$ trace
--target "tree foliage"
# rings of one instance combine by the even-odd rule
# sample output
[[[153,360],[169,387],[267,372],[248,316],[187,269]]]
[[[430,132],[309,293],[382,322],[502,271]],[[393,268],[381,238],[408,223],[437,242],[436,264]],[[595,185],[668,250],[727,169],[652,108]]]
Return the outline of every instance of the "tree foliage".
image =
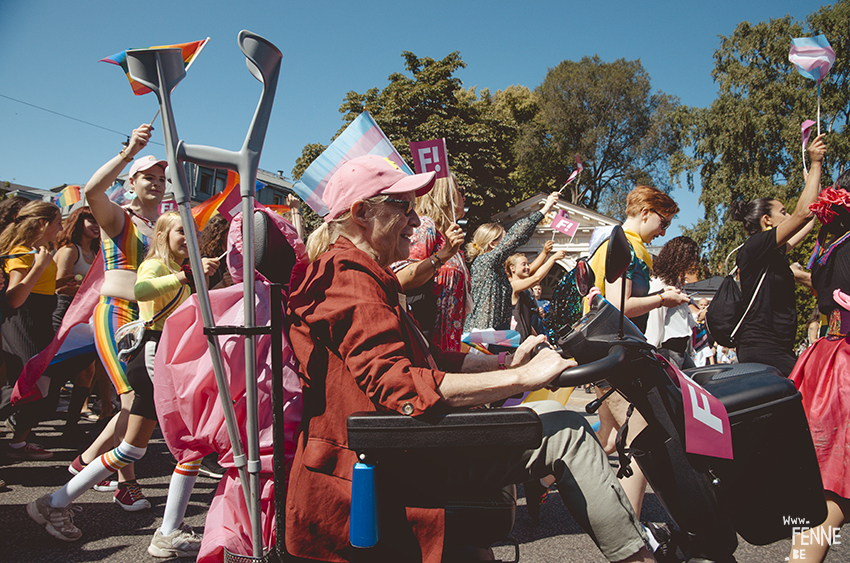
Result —
[[[535,110],[530,91],[523,87],[512,87],[492,95],[485,89],[478,95],[474,89],[463,89],[460,81],[453,73],[466,66],[456,51],[439,61],[428,57],[420,58],[409,52],[403,52],[407,73],[394,73],[389,76],[389,84],[383,89],[371,88],[364,94],[349,92],[340,109],[346,126],[364,110],[368,110],[390,140],[413,168],[408,142],[445,138],[451,169],[458,178],[470,209],[469,220],[473,224],[487,221],[492,214],[501,211],[531,194],[517,191],[509,176],[514,167],[512,150],[517,134],[518,122],[533,117]]]
[[[687,109],[680,107],[677,98],[651,90],[650,77],[639,61],[618,60],[608,63],[595,56],[576,61],[564,61],[549,71],[543,82],[535,91],[540,110],[535,118],[523,124],[516,148],[518,165],[515,177],[522,185],[544,191],[560,188],[575,167],[575,154],[580,155],[585,165],[580,184],[574,182],[565,193],[570,202],[595,210],[600,209],[619,216],[624,216],[624,202],[621,196],[639,183],[650,183],[668,192],[672,187],[667,160],[680,153],[684,121],[689,115]]]
[[[804,184],[801,144],[801,123],[807,119],[817,119],[817,90],[816,83],[800,75],[788,58],[791,38],[825,34],[836,53],[850,53],[850,3],[846,0],[822,8],[800,23],[786,17],[754,24],[742,22],[730,37],[723,37],[715,54],[715,68],[712,74],[719,87],[718,96],[708,109],[695,110],[692,133],[693,160],[676,162],[677,170],[699,171],[702,185],[700,200],[707,212],[696,226],[685,232],[710,251],[713,272],[720,273],[723,257],[747,238],[741,224],[727,219],[728,207],[735,201],[750,201],[759,197],[771,197],[782,201],[789,210],[793,208]],[[829,75],[821,83],[821,131],[833,130],[826,139],[829,150],[822,182],[825,186],[847,163],[850,152],[850,139],[847,126],[850,122],[850,101],[846,95],[850,70],[850,61],[839,55]],[[798,318],[801,322],[798,339],[805,338],[804,322],[814,306],[814,299],[808,290],[797,286]],[[789,255],[790,260],[806,265],[817,229]]]
[[[806,119],[817,119],[817,90],[814,82],[801,76],[788,60],[791,38],[825,33],[836,52],[846,52],[850,42],[850,3],[845,1],[822,9],[807,18],[808,24],[804,25],[786,17],[755,24],[741,23],[730,37],[723,37],[715,56],[713,76],[719,87],[718,97],[710,107],[695,113],[693,136],[693,161],[682,164],[681,169],[699,170],[702,187],[700,201],[706,209],[705,218],[686,233],[710,250],[713,264],[717,264],[730,250],[745,240],[746,236],[740,223],[726,220],[727,210],[734,201],[750,201],[759,197],[772,197],[782,201],[791,209],[804,184],[801,145],[801,123]],[[832,122],[833,131],[826,140],[830,151],[824,175],[825,183],[847,162],[850,146],[846,126],[850,119],[850,104],[845,93],[850,65],[839,57],[830,73],[821,85],[822,130],[826,131]]]

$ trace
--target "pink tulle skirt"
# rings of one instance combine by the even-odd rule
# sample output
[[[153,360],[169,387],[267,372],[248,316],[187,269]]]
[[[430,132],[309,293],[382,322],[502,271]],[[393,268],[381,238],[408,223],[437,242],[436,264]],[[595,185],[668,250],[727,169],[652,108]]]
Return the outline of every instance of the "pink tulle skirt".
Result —
[[[827,336],[819,339],[800,356],[790,377],[802,394],[803,404],[811,430],[825,489],[845,498],[850,498],[850,417],[850,337],[839,338]]]

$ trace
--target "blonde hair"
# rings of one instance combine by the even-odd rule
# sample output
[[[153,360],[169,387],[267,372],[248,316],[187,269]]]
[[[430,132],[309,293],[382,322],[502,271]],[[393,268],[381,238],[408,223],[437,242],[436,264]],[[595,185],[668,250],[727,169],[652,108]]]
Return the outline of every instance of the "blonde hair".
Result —
[[[433,188],[426,194],[417,198],[416,203],[416,211],[418,215],[430,217],[435,223],[437,230],[444,234],[452,222],[454,209],[461,197],[456,176],[452,173],[450,177],[436,179]]]
[[[0,235],[0,253],[7,254],[16,246],[31,246],[41,235],[45,227],[61,215],[60,209],[52,203],[43,201],[32,201],[21,208],[13,222],[8,225]]]
[[[177,211],[170,211],[161,215],[157,220],[155,226],[151,244],[145,257],[145,261],[155,259],[163,263],[170,272],[176,272],[171,265],[173,262],[179,264],[181,260],[173,254],[168,241],[171,232],[176,228],[183,227],[181,217]]]
[[[515,253],[506,259],[504,265],[508,278],[512,278],[511,267],[515,266],[515,262],[522,258],[526,258],[525,254],[521,253]]]
[[[345,235],[347,231],[347,225],[352,216],[350,209],[338,217],[329,222],[325,223],[324,222],[309,235],[305,246],[307,251],[309,261],[313,262],[328,250],[331,244],[335,243],[339,236]],[[360,200],[372,205],[376,205],[384,202],[388,196],[380,195],[364,200]]]
[[[505,229],[498,223],[485,223],[478,227],[473,235],[472,241],[466,245],[466,256],[470,261],[483,254],[491,250],[489,244],[494,241],[505,233]]]

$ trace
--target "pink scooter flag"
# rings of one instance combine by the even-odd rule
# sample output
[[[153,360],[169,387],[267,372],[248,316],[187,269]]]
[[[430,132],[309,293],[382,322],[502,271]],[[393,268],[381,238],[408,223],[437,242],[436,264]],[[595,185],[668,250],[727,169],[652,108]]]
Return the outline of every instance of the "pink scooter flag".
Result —
[[[691,453],[727,459],[733,459],[733,449],[731,435],[731,426],[726,409],[720,401],[675,366],[668,362],[666,370],[673,381],[678,383],[682,392],[684,408],[685,436],[686,452]]]

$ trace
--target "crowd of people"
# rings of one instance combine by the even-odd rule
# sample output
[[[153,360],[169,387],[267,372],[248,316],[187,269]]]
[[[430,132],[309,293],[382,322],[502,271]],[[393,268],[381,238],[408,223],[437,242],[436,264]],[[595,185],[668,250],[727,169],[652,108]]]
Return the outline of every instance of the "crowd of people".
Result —
[[[286,298],[287,336],[298,367],[304,408],[291,471],[286,513],[286,548],[296,556],[329,561],[347,560],[351,471],[357,455],[346,447],[346,417],[353,412],[387,410],[411,416],[498,404],[515,395],[545,389],[558,375],[575,364],[544,345],[550,302],[543,299],[541,282],[566,255],[549,241],[533,260],[518,251],[558,202],[558,192],[548,195],[543,208],[505,229],[495,222],[478,226],[464,249],[464,192],[455,175],[436,179],[433,172],[407,176],[386,158],[364,155],[341,164],[322,195],[330,211],[305,244],[310,266]],[[166,161],[139,154],[150,141],[151,126],[141,124],[122,151],[96,171],[84,189],[88,205],[62,220],[59,208],[49,202],[4,202],[0,207],[0,254],[5,255],[1,334],[6,380],[0,398],[0,413],[13,432],[3,452],[11,460],[48,460],[53,454],[29,439],[37,424],[55,411],[62,387],[72,382],[64,436],[71,441],[83,440],[78,425],[93,387],[98,386],[104,429],[69,465],[72,478],[56,491],[31,501],[26,512],[53,537],[72,542],[83,536],[74,522],[73,501],[89,488],[113,492],[113,501],[126,511],[151,509],[133,467],[144,455],[157,422],[154,360],[165,323],[193,291],[184,226],[178,213],[158,214],[166,183]],[[646,246],[665,233],[679,208],[669,195],[651,186],[637,186],[628,194],[624,230],[632,255],[624,278],[609,283],[605,278],[606,239],[591,247],[589,258],[599,292],[622,309],[663,356],[680,368],[739,361],[772,365],[801,388],[824,478],[829,511],[824,527],[840,527],[848,518],[848,495],[844,467],[849,433],[836,431],[850,415],[845,394],[850,271],[845,242],[850,230],[850,173],[824,198],[820,178],[825,146],[821,135],[808,147],[812,162],[803,191],[791,215],[777,200],[765,198],[732,206],[731,218],[742,221],[749,236],[737,255],[743,294],[757,296],[743,323],[737,349],[715,346],[703,323],[708,300],[693,301],[684,288],[702,275],[699,245],[687,236],[674,237],[653,258]],[[526,483],[526,494],[553,483],[573,516],[609,561],[653,561],[657,535],[639,522],[647,481],[635,463],[632,475],[618,480],[607,460],[628,417],[627,444],[647,426],[619,394],[608,394],[599,411],[599,430],[555,400],[527,403],[543,420],[544,441],[534,450],[445,459],[410,453],[387,473],[391,488],[421,479],[448,488]],[[45,399],[11,404],[12,391],[27,361],[48,346],[99,252],[105,275],[93,314],[96,351],[47,368],[51,383]],[[178,463],[171,478],[162,524],[156,530],[148,551],[156,557],[198,554],[202,539],[182,521],[202,460]],[[439,509],[408,506],[405,517],[385,523],[394,539],[382,547],[393,560],[440,561],[445,530]],[[823,338],[816,323],[811,345],[798,360],[793,350],[797,322],[793,295],[795,281],[817,290],[819,315],[829,321]],[[227,250],[227,222],[215,217],[201,236],[203,272],[212,287],[232,283],[218,259]],[[461,342],[462,333],[487,328],[518,330],[519,348],[493,346],[485,353],[471,353]],[[789,266],[786,252],[810,232],[818,219],[823,224],[810,274]],[[121,361],[115,334],[122,325],[144,320],[142,343]],[[123,208],[105,194],[131,161],[126,187],[136,196]],[[601,399],[610,385],[601,380],[593,386]],[[384,499],[391,507],[404,499]]]

